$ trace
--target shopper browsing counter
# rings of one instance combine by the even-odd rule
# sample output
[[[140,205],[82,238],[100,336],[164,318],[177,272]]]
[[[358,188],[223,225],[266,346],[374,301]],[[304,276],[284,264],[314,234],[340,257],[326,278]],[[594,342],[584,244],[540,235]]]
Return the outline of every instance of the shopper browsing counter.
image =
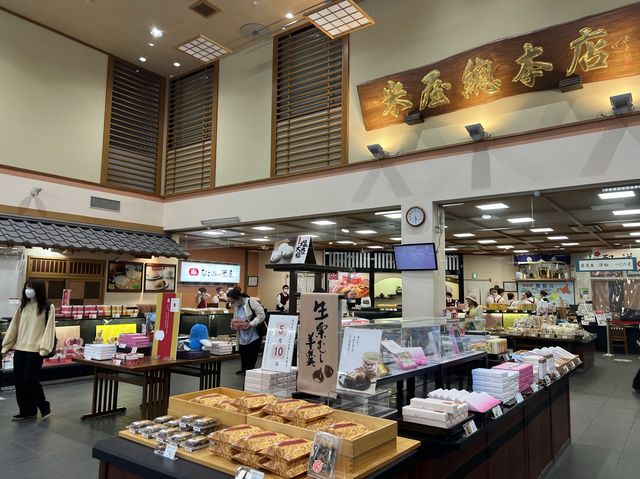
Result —
[[[256,301],[234,288],[227,293],[227,298],[234,304],[234,317],[232,321],[232,328],[236,330],[238,334],[238,340],[239,350],[241,357],[241,370],[236,374],[243,374],[248,370],[255,368],[260,347],[261,341],[261,337],[266,334],[266,326],[264,323],[266,316],[263,307]]]

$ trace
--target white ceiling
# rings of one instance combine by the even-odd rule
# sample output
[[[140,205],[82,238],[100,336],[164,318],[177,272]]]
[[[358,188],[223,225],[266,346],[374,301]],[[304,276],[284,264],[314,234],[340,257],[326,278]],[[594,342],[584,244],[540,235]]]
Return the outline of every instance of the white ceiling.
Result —
[[[205,18],[188,8],[197,0],[0,0],[0,7],[30,19],[106,52],[139,65],[163,76],[177,75],[197,68],[202,63],[175,49],[177,45],[201,34],[234,51],[244,48],[257,39],[245,36],[239,31],[243,25],[254,23],[266,26],[260,39],[282,32],[282,28],[291,22],[302,19],[302,13],[325,3],[320,0],[209,0],[220,12]],[[152,26],[163,30],[165,36],[155,40],[150,34]],[[287,12],[294,14],[293,19],[284,18]],[[141,56],[148,58],[144,64],[138,60]],[[179,62],[181,67],[175,68],[173,62]],[[149,42],[155,43],[154,47],[148,46]]]

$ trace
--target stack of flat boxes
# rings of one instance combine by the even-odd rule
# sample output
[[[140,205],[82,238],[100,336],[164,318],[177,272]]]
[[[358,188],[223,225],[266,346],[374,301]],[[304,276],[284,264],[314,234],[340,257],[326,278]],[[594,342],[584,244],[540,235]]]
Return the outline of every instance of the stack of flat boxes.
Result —
[[[244,390],[248,392],[273,394],[279,396],[290,396],[290,393],[297,389],[297,368],[293,367],[289,373],[255,369],[246,371]]]
[[[515,372],[492,369],[477,368],[472,371],[473,379],[473,390],[477,392],[485,392],[504,403],[513,400],[518,392],[518,378],[519,374]]]
[[[228,341],[212,341],[211,350],[211,355],[224,355],[231,354],[233,350],[232,342]]]
[[[518,377],[519,391],[523,392],[529,389],[534,381],[533,368],[533,364],[526,364],[510,362],[506,362],[501,364],[493,367],[493,369],[512,371],[517,372],[519,376]]]
[[[86,344],[84,352],[84,356],[86,359],[101,360],[109,360],[113,358],[116,353],[116,344]]]
[[[449,429],[467,419],[469,409],[467,404],[443,400],[427,398],[428,399],[417,398],[413,398],[409,406],[403,406],[403,421],[411,422],[444,429]]]

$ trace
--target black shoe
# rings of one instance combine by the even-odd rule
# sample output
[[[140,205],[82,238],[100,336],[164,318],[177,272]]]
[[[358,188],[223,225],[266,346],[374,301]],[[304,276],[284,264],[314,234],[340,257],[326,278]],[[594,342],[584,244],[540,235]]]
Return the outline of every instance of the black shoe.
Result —
[[[245,371],[238,371],[234,374],[238,375],[243,376],[245,375]]]
[[[42,419],[45,419],[51,416],[52,412],[51,411],[50,404],[49,402],[45,402],[45,406],[42,408],[40,410],[42,417]]]
[[[37,417],[37,415],[27,415],[19,414],[13,416],[12,421],[18,421],[30,419],[36,419]]]

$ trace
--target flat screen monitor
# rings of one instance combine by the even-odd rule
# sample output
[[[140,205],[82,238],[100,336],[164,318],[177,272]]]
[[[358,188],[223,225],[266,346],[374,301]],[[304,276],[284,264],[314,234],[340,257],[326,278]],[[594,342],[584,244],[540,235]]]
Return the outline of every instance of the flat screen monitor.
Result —
[[[434,243],[423,243],[421,244],[416,244],[398,245],[394,246],[394,252],[396,265],[396,269],[400,271],[423,270],[438,270]]]
[[[183,284],[199,284],[204,285],[208,284],[212,285],[219,284],[236,284],[240,283],[240,264],[232,264],[208,262],[181,261],[180,268],[179,282]]]

